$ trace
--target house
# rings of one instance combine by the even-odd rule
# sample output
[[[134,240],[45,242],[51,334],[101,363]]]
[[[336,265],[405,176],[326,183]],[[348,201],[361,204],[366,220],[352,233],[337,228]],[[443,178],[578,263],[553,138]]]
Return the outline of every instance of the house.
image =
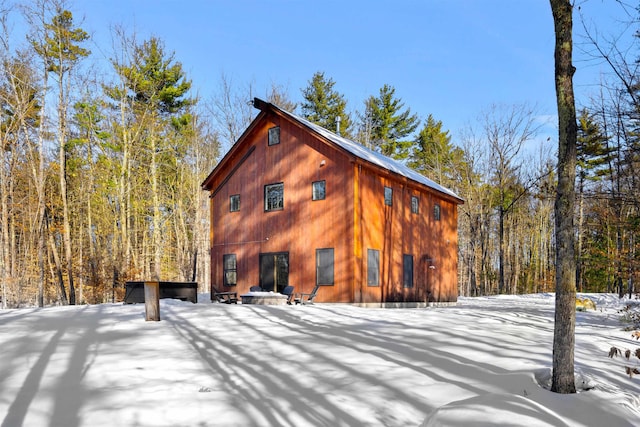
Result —
[[[260,285],[264,290],[280,291],[287,285],[295,286],[295,292],[310,292],[316,284],[321,285],[315,301],[380,306],[456,302],[457,295],[457,206],[464,201],[454,193],[392,159],[383,156],[265,101],[256,98],[253,103],[260,113],[201,185],[210,193],[211,228],[210,233],[211,283],[216,290],[244,293],[252,286]]]

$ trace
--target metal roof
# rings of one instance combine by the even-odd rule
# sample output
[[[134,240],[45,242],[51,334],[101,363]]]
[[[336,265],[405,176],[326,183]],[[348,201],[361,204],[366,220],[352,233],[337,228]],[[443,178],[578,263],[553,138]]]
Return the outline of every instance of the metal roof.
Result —
[[[405,177],[411,180],[424,185],[449,196],[456,198],[462,202],[464,200],[455,193],[447,188],[442,186],[400,162],[376,152],[358,143],[338,135],[322,127],[292,113],[282,109],[275,105],[256,98],[254,100],[254,106],[264,111],[265,106],[275,110],[310,129],[327,140],[337,145],[357,157],[370,163]]]

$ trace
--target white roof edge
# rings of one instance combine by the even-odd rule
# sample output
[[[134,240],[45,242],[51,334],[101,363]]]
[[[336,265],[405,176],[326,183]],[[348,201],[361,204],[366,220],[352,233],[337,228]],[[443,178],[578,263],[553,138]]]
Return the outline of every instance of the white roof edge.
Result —
[[[455,193],[447,188],[440,185],[423,175],[396,160],[376,152],[358,143],[338,135],[328,130],[305,119],[283,109],[273,104],[269,104],[282,113],[301,123],[328,140],[332,142],[361,159],[405,177],[413,181],[417,182],[449,196],[463,201],[463,199]]]

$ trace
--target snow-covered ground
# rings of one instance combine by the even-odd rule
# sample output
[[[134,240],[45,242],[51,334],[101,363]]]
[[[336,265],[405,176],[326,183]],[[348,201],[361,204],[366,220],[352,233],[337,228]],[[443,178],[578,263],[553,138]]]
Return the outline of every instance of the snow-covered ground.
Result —
[[[618,309],[624,306],[612,295],[594,295],[598,310],[577,313],[575,360],[580,393],[569,395],[552,394],[539,384],[549,383],[553,332],[554,299],[551,294],[460,299],[458,306],[420,309],[371,309],[344,305],[282,306],[227,305],[208,302],[208,295],[200,295],[201,304],[161,300],[161,322],[144,322],[144,305],[113,304],[0,311],[0,421],[2,427],[35,426],[446,426],[640,426],[640,377],[629,378],[624,372],[622,359],[608,359],[610,346],[633,349],[640,345],[620,325]]]

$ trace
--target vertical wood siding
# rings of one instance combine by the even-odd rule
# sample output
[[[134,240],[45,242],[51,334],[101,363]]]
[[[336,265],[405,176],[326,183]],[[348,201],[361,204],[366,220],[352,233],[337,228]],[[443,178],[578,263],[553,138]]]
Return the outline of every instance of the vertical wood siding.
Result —
[[[456,301],[457,293],[457,204],[440,199],[437,194],[407,180],[380,172],[325,142],[295,122],[272,113],[262,115],[207,183],[211,193],[211,282],[216,289],[248,292],[250,286],[259,285],[259,257],[261,253],[287,252],[289,256],[289,284],[295,286],[295,292],[310,292],[316,283],[316,249],[334,248],[334,286],[321,286],[316,302]],[[264,211],[264,185],[284,183],[284,210]],[[367,286],[367,248],[380,250],[380,287]],[[237,254],[237,286],[233,289],[223,287],[223,254]],[[403,287],[403,253],[414,256],[414,287]],[[326,181],[326,196],[324,200],[312,201],[312,181]],[[267,139],[268,128],[280,125],[280,144],[268,146]],[[384,186],[393,187],[393,206],[384,206]],[[231,195],[240,195],[240,212],[229,212]],[[419,196],[420,214],[411,214],[411,195]],[[441,207],[441,221],[433,221],[433,206],[437,202]]]

